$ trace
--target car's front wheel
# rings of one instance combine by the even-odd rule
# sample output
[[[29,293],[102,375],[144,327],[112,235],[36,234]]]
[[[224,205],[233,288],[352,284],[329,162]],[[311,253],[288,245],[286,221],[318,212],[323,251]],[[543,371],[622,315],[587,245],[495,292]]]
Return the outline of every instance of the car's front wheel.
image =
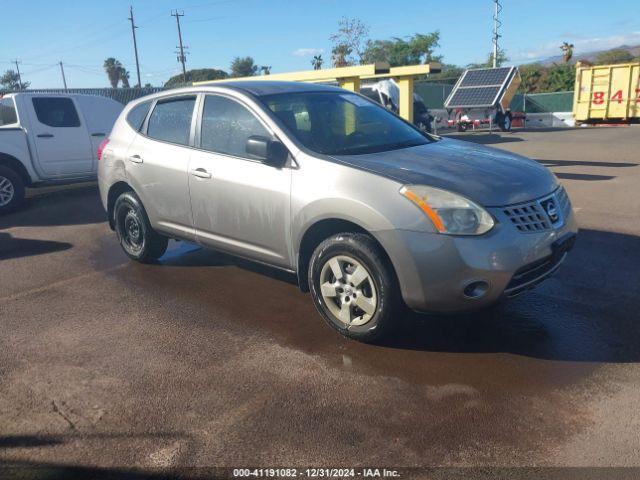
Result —
[[[137,261],[144,263],[154,262],[164,254],[167,248],[168,238],[159,234],[152,228],[142,204],[136,195],[132,192],[124,192],[116,200],[113,211],[115,224],[115,229],[122,248],[129,257]]]
[[[316,307],[327,323],[343,335],[353,339],[370,342],[378,340],[389,333],[401,320],[398,316],[402,315],[401,301],[393,270],[385,256],[373,239],[367,235],[358,233],[339,233],[325,240],[317,247],[312,256],[308,272],[310,289]]]
[[[0,166],[0,214],[8,213],[14,210],[20,206],[24,200],[25,194],[25,187],[21,177],[13,170],[4,166]]]

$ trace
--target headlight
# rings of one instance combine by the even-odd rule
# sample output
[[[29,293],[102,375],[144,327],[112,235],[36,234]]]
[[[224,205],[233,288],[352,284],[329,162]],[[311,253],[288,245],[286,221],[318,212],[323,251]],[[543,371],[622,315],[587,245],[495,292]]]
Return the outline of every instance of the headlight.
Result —
[[[461,196],[448,191],[421,185],[405,185],[400,189],[400,193],[422,210],[433,223],[438,233],[457,235],[481,235],[490,230],[494,225],[494,221],[490,214],[473,202]]]

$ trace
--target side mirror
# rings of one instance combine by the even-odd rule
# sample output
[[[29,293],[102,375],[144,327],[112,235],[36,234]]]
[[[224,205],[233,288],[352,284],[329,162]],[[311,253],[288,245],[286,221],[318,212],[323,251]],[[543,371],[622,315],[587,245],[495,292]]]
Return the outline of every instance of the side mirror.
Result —
[[[280,168],[284,166],[288,158],[289,153],[287,149],[280,141],[261,136],[252,136],[247,139],[246,147],[246,151],[250,156],[276,168]]]

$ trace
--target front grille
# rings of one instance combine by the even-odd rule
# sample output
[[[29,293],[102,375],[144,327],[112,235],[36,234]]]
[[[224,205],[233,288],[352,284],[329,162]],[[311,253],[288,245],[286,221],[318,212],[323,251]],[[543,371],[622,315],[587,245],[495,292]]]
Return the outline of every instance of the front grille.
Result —
[[[505,207],[503,211],[507,217],[516,227],[520,232],[535,232],[549,229],[551,225],[546,215],[537,201],[531,202],[514,206]]]
[[[520,204],[507,206],[502,208],[503,212],[509,220],[520,232],[527,233],[533,233],[548,230],[554,227],[558,227],[562,225],[565,217],[570,214],[571,206],[569,198],[564,188],[561,185],[554,193],[543,198]]]

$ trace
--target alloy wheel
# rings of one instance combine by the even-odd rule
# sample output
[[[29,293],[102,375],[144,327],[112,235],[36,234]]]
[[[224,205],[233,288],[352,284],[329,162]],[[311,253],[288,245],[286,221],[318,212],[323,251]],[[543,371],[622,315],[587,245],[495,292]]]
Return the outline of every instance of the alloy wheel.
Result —
[[[15,192],[14,186],[12,182],[7,178],[3,176],[0,176],[0,207],[8,205],[12,200],[14,196]]]
[[[323,266],[320,273],[320,289],[323,300],[331,314],[341,323],[348,327],[353,326],[360,326],[369,322],[375,313],[378,305],[378,298],[375,285],[370,272],[356,259],[346,255],[338,255],[328,259]]]

